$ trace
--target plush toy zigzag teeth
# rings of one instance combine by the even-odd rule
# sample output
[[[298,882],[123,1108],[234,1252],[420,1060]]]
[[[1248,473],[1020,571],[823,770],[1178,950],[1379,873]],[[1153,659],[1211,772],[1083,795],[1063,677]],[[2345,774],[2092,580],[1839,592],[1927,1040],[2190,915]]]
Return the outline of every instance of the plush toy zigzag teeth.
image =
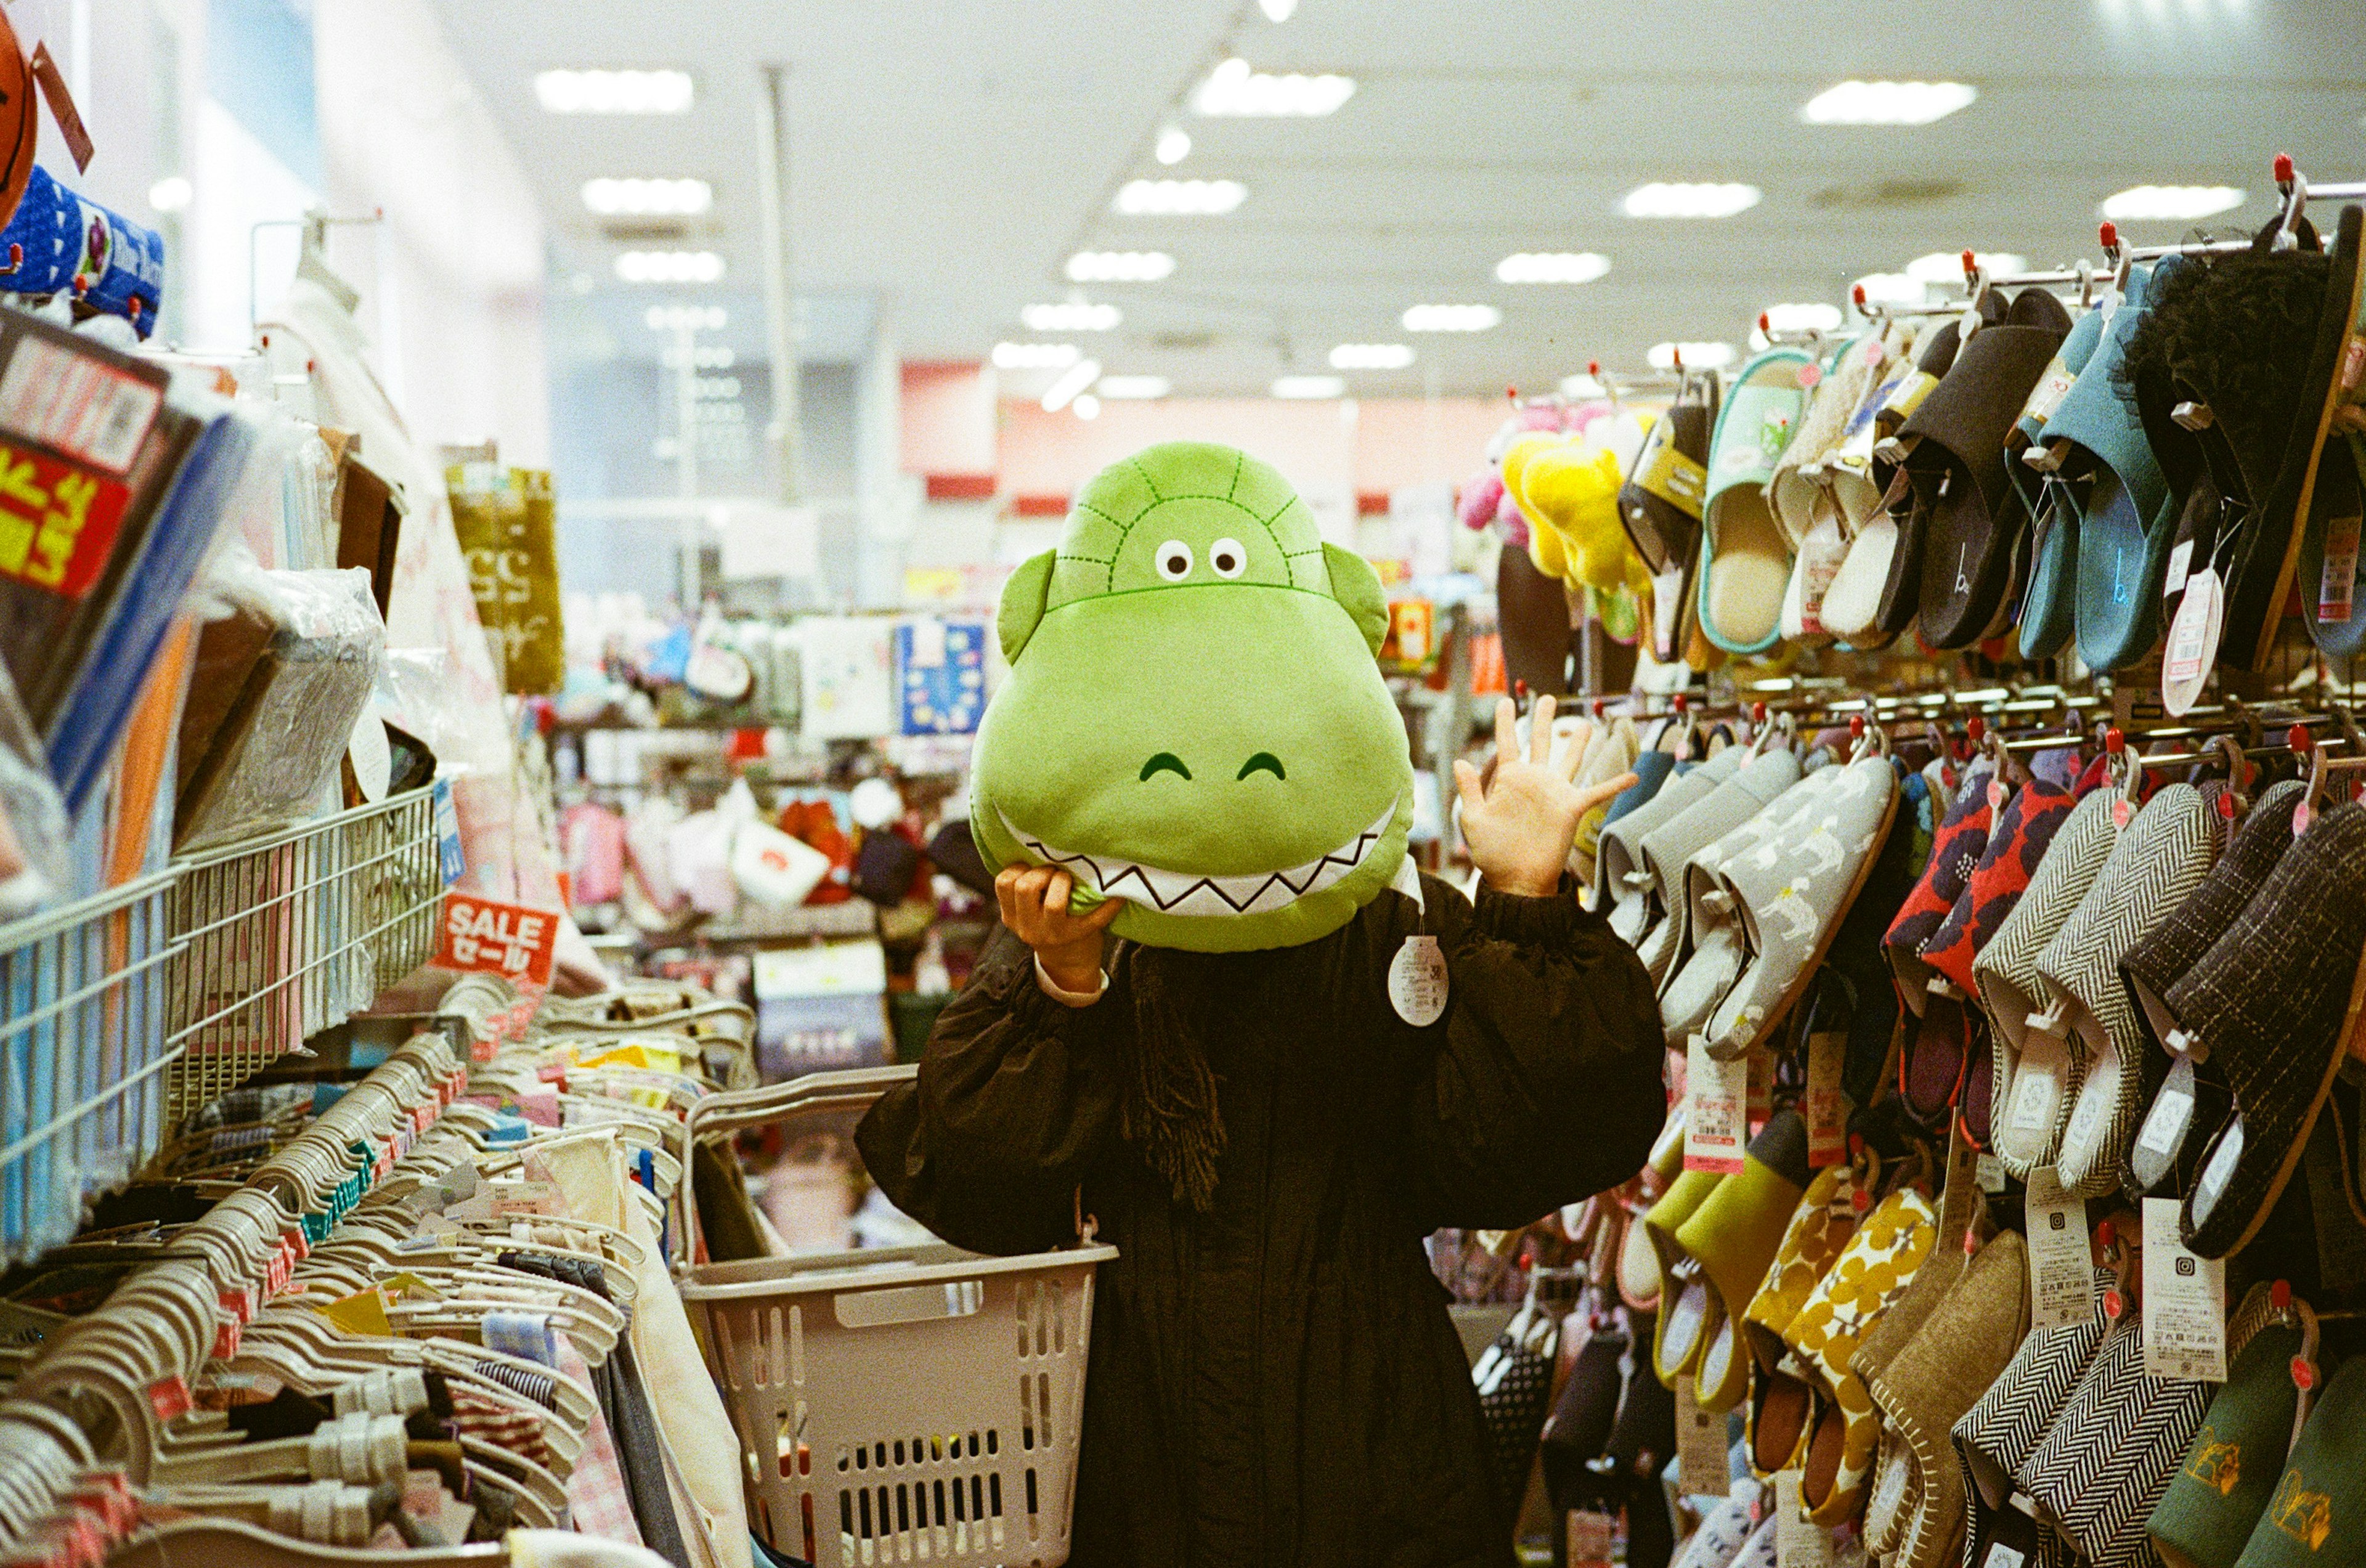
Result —
[[[1358,867],[1384,835],[1398,808],[1394,801],[1353,841],[1313,861],[1279,872],[1228,876],[1205,876],[1165,870],[1121,860],[1059,851],[1025,833],[1003,813],[1004,828],[1042,863],[1062,867],[1105,897],[1123,898],[1169,914],[1215,916],[1263,913],[1281,908],[1312,893],[1329,887]]]

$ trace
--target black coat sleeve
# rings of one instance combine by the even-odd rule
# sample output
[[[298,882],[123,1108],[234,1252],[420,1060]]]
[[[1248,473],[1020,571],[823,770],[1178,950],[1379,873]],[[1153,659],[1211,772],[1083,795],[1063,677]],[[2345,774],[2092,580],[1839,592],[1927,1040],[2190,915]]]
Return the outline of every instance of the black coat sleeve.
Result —
[[[1599,918],[1579,908],[1567,880],[1559,897],[1528,899],[1482,888],[1475,908],[1454,889],[1426,877],[1427,930],[1437,936],[1450,974],[1447,1011],[1421,1035],[1436,1042],[1434,1062],[1414,1077],[1409,1125],[1413,1208],[1424,1232],[1442,1226],[1511,1229],[1624,1180],[1639,1169],[1664,1121],[1663,1037],[1652,985],[1638,956]],[[1408,931],[1414,914],[1408,900],[1398,900]]]
[[[1121,1042],[1112,1037],[1123,1001],[1114,982],[1098,1004],[1071,1009],[1042,994],[1034,975],[1031,952],[1006,931],[997,931],[964,991],[939,1016],[914,1083],[891,1090],[864,1116],[856,1141],[869,1174],[896,1205],[945,1240],[974,1251],[1007,1255],[1046,1249],[1074,1241],[1074,1193],[1086,1170],[1117,1134]]]

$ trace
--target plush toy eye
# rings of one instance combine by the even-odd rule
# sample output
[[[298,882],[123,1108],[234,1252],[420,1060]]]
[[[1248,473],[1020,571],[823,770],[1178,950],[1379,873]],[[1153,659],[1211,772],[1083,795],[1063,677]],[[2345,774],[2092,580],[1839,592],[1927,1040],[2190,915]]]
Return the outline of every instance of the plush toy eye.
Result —
[[[1161,544],[1155,553],[1156,570],[1168,581],[1179,581],[1189,576],[1192,569],[1194,558],[1190,547],[1182,541],[1171,539]]]
[[[1216,541],[1211,548],[1209,558],[1211,568],[1219,577],[1229,580],[1240,578],[1246,566],[1245,550],[1240,542],[1228,536]]]

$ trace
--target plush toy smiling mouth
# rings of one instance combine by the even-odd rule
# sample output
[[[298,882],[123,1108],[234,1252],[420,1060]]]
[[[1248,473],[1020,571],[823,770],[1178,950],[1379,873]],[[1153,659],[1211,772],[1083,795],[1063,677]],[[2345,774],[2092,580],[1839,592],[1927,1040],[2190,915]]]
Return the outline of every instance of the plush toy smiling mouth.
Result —
[[[1078,495],[1057,546],[1019,566],[1001,592],[997,635],[1009,667],[981,723],[970,788],[971,823],[987,863],[1055,865],[1072,874],[1071,912],[1115,899],[1114,935],[1149,946],[1229,953],[1297,945],[1329,934],[1400,879],[1417,890],[1405,852],[1415,799],[1405,724],[1374,660],[1389,622],[1385,592],[1369,562],[1321,536],[1312,514],[1276,471],[1231,447],[1182,442],[1151,448],[1106,470]]]
[[[1287,869],[1260,874],[1213,876],[1161,869],[1116,857],[1060,851],[1026,832],[1001,813],[1005,830],[1041,863],[1067,870],[1081,887],[1107,897],[1122,898],[1169,915],[1214,916],[1258,914],[1281,909],[1304,897],[1329,888],[1358,869],[1385,837],[1399,810],[1399,803],[1393,800],[1366,829],[1350,841],[1317,858]]]

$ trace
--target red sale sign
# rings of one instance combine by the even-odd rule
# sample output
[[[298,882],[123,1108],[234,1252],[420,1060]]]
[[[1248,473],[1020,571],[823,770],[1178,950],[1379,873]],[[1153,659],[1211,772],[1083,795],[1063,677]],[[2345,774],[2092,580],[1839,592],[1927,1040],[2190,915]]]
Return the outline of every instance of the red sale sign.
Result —
[[[446,895],[439,946],[434,963],[448,969],[494,973],[539,991],[549,984],[559,917],[555,912],[492,901],[454,891]]]

